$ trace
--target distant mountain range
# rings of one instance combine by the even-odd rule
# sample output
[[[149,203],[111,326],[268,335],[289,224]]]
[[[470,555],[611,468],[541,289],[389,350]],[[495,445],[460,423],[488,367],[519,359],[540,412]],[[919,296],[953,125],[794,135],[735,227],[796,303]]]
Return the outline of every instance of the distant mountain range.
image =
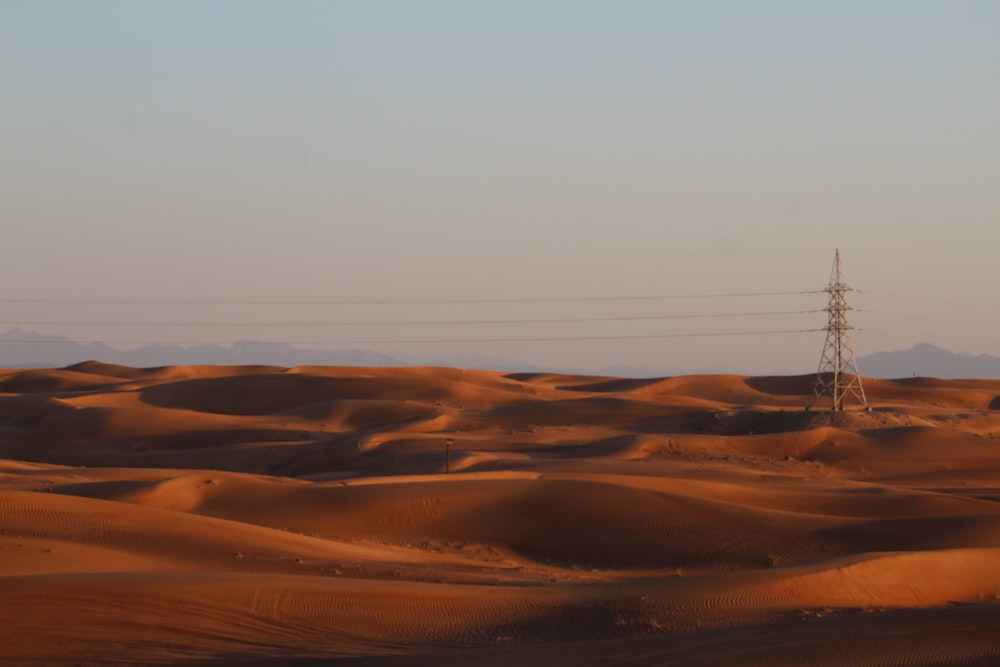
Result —
[[[304,349],[281,343],[260,343],[249,341],[239,341],[229,346],[211,345],[180,346],[176,345],[152,345],[129,349],[121,349],[101,343],[77,343],[65,337],[13,329],[0,335],[0,367],[42,367],[63,366],[91,359],[110,363],[139,367],[206,364],[235,365],[253,364],[283,366],[314,365],[390,366],[403,364],[402,360],[375,352],[363,350],[326,350]]]
[[[16,329],[0,334],[0,368],[60,367],[88,360],[138,367],[181,365],[269,365],[287,367],[315,365],[379,367],[422,365],[534,372],[546,370],[530,364],[521,364],[494,356],[461,354],[418,357],[393,356],[362,349],[340,349],[328,350],[301,348],[282,343],[250,341],[238,341],[229,346],[210,344],[186,346],[176,345],[149,345],[127,350],[100,343],[77,343],[66,337]]]
[[[0,334],[0,368],[60,367],[92,359],[110,363],[139,367],[210,364],[219,365],[270,365],[288,367],[304,365],[363,366],[373,367],[423,365],[525,372],[554,371],[632,377],[652,377],[698,372],[731,372],[731,369],[672,370],[642,366],[614,366],[592,369],[568,368],[543,368],[494,356],[461,354],[418,357],[392,356],[364,349],[325,350],[301,348],[281,343],[239,341],[231,345],[152,345],[129,349],[122,349],[99,343],[77,343],[65,337],[15,329]],[[879,352],[859,357],[858,366],[864,376],[882,378],[921,376],[944,378],[1000,378],[1000,357],[948,351],[929,343],[920,343],[908,350]]]
[[[857,358],[859,369],[863,376],[882,378],[897,378],[915,376],[935,377],[944,379],[967,378],[1000,378],[1000,357],[984,354],[975,355],[965,352],[952,352],[929,343],[920,343],[907,350],[878,352]]]

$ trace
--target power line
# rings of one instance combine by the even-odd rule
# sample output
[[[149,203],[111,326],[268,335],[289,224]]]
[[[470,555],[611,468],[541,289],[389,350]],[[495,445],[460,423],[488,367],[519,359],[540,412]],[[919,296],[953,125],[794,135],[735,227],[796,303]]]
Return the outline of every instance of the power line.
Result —
[[[447,326],[470,325],[527,324],[641,321],[750,317],[777,316],[807,314],[825,312],[822,310],[808,310],[664,315],[561,318],[475,320],[387,321],[285,322],[264,321],[254,322],[213,322],[173,321],[145,322],[127,321],[50,321],[34,320],[0,321],[0,326],[72,326],[173,327],[325,327],[392,326]]]
[[[923,336],[919,332],[909,331],[894,331],[878,329],[860,328],[856,330],[862,332],[867,335],[884,336],[896,336],[913,339]],[[956,334],[942,333],[940,334],[935,334],[936,337],[969,341],[995,343],[1000,343],[1000,337],[995,337],[973,336],[962,334]]]
[[[863,296],[934,304],[949,305],[962,305],[978,307],[1000,307],[1000,303],[981,300],[959,299],[943,297],[931,297],[924,295],[914,295],[880,291],[858,290],[853,290],[857,293]]]
[[[855,312],[859,312],[876,318],[881,317],[908,320],[925,321],[943,323],[950,323],[954,322],[959,323],[993,326],[1000,326],[1000,321],[948,316],[944,318],[924,315],[919,315],[886,311],[875,311],[867,309],[855,309]]]
[[[716,337],[760,335],[775,335],[813,333],[825,331],[824,329],[800,329],[796,330],[769,330],[717,332],[622,335],[592,336],[570,336],[499,338],[414,339],[376,340],[367,339],[283,342],[263,341],[239,341],[234,344],[247,345],[272,345],[276,344],[324,346],[331,345],[426,344],[491,343],[541,342],[560,341],[585,341]],[[169,343],[158,341],[120,340],[116,341],[108,340],[100,341],[5,339],[0,338],[0,343],[41,344],[116,345],[224,345],[228,343],[213,343],[184,341]]]
[[[782,296],[816,294],[823,293],[822,289],[806,291],[744,292],[720,293],[603,296],[577,297],[533,297],[454,299],[397,299],[375,300],[216,300],[86,299],[49,298],[43,299],[19,298],[0,298],[1,304],[86,305],[169,306],[334,306],[391,306],[414,305],[452,305],[526,303],[569,303],[635,301],[680,300]]]

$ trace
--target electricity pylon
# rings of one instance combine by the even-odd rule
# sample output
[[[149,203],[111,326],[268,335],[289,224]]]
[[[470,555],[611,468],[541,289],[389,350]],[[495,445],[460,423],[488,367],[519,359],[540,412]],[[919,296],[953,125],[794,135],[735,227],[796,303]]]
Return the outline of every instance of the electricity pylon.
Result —
[[[844,411],[845,398],[852,397],[866,410],[870,410],[863,389],[860,375],[848,332],[851,328],[848,323],[846,314],[850,309],[846,302],[845,293],[852,290],[842,281],[839,251],[837,248],[829,285],[823,290],[829,294],[829,306],[825,309],[828,314],[828,324],[826,328],[826,338],[814,388],[814,394],[805,410],[809,410],[821,397],[830,396],[832,400],[832,411]]]

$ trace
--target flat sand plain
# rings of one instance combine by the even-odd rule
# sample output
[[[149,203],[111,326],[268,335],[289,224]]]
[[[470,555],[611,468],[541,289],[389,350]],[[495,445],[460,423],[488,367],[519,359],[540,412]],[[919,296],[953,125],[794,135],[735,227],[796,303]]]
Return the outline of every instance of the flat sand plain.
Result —
[[[644,380],[427,368],[231,367],[130,368],[90,362],[66,368],[0,372],[0,663],[6,664],[499,665],[997,665],[1000,653],[1000,381],[868,380],[864,386],[873,409],[832,415],[821,405],[805,413],[813,377],[690,376]]]

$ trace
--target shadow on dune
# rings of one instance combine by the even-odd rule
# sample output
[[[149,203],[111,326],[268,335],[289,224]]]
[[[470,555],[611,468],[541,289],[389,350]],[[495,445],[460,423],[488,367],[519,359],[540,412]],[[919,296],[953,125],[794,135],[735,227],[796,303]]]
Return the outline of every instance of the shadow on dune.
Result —
[[[712,664],[788,667],[817,663],[819,655],[828,667],[886,664],[909,665],[948,665],[952,667],[993,667],[1000,656],[1000,615],[993,604],[916,610],[840,610],[837,614],[811,616],[802,613],[773,621],[765,625],[741,624],[726,628],[687,628],[688,632],[661,632],[646,636],[567,643],[441,652],[434,655],[434,664],[444,667],[472,664],[493,667],[515,664],[524,667],[602,665],[691,667]],[[357,667],[415,667],[429,663],[424,655],[388,655],[344,660],[342,664]],[[288,660],[257,658],[235,663],[245,667],[272,667],[280,664],[295,667],[319,667],[327,662],[308,658]]]
[[[1000,517],[987,515],[975,515],[959,516],[948,514],[940,516],[923,516],[883,518],[826,529],[817,534],[823,538],[833,540],[849,551],[856,552],[869,551],[917,551],[968,548],[1000,548]]]
[[[25,393],[6,396],[0,396],[0,427],[7,428],[25,429],[35,427],[49,417],[56,414],[75,411],[73,407],[56,398],[42,394]]]
[[[114,480],[110,481],[97,481],[55,485],[47,490],[52,493],[100,499],[116,499],[121,495],[147,488],[151,484],[147,481],[125,480]]]
[[[768,411],[741,409],[739,410],[691,410],[637,420],[628,425],[628,430],[638,433],[649,434],[655,433],[672,434],[737,435],[748,435],[802,431],[831,425],[831,417],[829,413],[790,410]]]
[[[285,411],[307,404],[343,397],[356,397],[360,394],[371,393],[363,391],[363,381],[302,375],[273,374],[236,377],[214,377],[193,379],[155,385],[140,391],[142,402],[153,406],[219,414],[246,415],[267,415]]]
[[[648,379],[609,379],[597,382],[580,384],[569,384],[558,386],[558,389],[569,391],[597,393],[614,393],[631,391],[645,387],[655,385],[662,382],[665,378],[650,378]]]
[[[76,392],[105,390],[126,381],[115,377],[94,376],[65,370],[54,370],[44,369],[35,371],[26,371],[0,381],[0,393],[23,394],[46,394],[67,393],[71,394]]]
[[[490,420],[552,426],[559,425],[577,426],[582,425],[620,422],[624,419],[633,419],[637,415],[647,415],[651,417],[663,413],[667,408],[659,404],[622,398],[597,396],[574,399],[541,401],[533,400],[494,407],[487,413]]]
[[[812,395],[814,387],[816,374],[809,375],[748,377],[744,381],[747,386],[761,393],[782,396],[800,396],[807,397]]]

